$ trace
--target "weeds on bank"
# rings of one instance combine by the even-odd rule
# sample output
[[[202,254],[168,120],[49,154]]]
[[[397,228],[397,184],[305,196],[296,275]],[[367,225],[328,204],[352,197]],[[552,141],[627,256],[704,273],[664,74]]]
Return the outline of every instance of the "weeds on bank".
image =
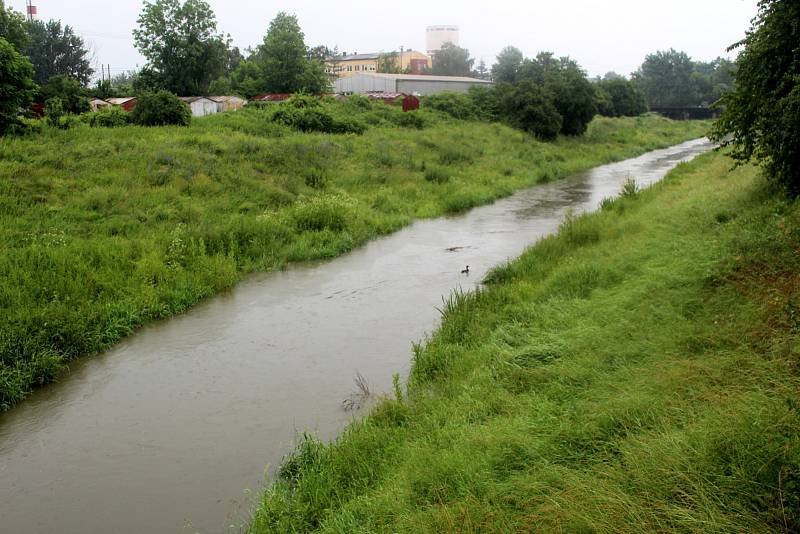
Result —
[[[545,144],[501,125],[450,119],[437,113],[407,113],[383,104],[323,101],[317,109],[338,119],[351,116],[368,128],[362,134],[304,133],[273,119],[276,108],[267,106],[195,119],[190,127],[147,128],[135,126],[101,128],[79,123],[69,130],[42,127],[38,133],[0,139],[0,311],[0,409],[9,409],[34,387],[53,379],[68,360],[105,349],[146,322],[181,313],[200,300],[232,286],[244,273],[281,267],[288,262],[336,256],[376,236],[394,231],[416,218],[464,210],[537,182],[544,164],[553,178],[701,135],[706,124],[676,123],[655,117],[636,119],[596,119],[586,137]]]
[[[790,532],[800,530],[800,416],[796,399],[800,386],[800,332],[797,308],[800,297],[800,207],[764,194],[764,182],[752,167],[733,170],[724,155],[712,154],[680,167],[662,183],[640,192],[629,186],[596,215],[566,218],[558,235],[545,238],[518,259],[494,270],[480,293],[454,293],[443,302],[441,327],[427,342],[414,346],[414,362],[406,391],[378,405],[365,420],[355,423],[331,446],[309,439],[288,463],[303,466],[268,489],[250,525],[253,532],[317,531],[322,532],[566,532]]]

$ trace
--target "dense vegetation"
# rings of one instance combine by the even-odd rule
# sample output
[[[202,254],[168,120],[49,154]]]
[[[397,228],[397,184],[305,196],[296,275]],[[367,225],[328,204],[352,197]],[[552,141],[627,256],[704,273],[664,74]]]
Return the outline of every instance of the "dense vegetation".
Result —
[[[20,54],[15,47],[2,37],[0,37],[0,135],[4,134],[14,126],[19,124],[19,110],[29,105],[32,100],[35,90],[32,78],[33,71],[29,60]]]
[[[632,78],[644,95],[650,107],[685,107],[708,106],[719,100],[723,94],[733,87],[736,68],[735,63],[724,58],[720,58],[707,62],[693,60],[684,52],[671,49],[648,54],[639,69],[633,73]]]
[[[759,14],[746,38],[731,48],[744,48],[740,56],[735,89],[722,98],[723,114],[715,126],[714,137],[733,147],[733,156],[740,162],[755,160],[765,165],[769,175],[793,196],[800,196],[800,22],[800,2],[785,0],[762,0],[759,4]]]
[[[295,455],[285,462],[251,522],[252,532],[797,532],[800,528],[800,322],[797,310],[800,299],[800,207],[772,194],[751,166],[732,171],[729,159],[719,153],[680,166],[661,184],[641,193],[632,187],[596,215],[566,218],[558,235],[545,238],[518,259],[489,273],[487,289],[471,294],[454,293],[444,305],[441,327],[417,348],[406,389],[397,384],[394,392],[329,446],[307,437]]]
[[[346,102],[326,101],[314,112],[367,127],[370,135],[303,133],[274,119],[279,111],[295,104],[253,108],[194,121],[191,126],[92,128],[78,120],[69,130],[36,124],[40,132],[23,137],[0,137],[0,294],[0,407],[7,408],[20,400],[33,385],[51,380],[66,361],[103,349],[144,323],[180,312],[204,297],[231,286],[245,272],[279,267],[287,262],[335,256],[377,235],[393,231],[415,218],[460,211],[510,193],[515,189],[702,135],[707,124],[673,122],[652,116],[628,119],[596,119],[585,136],[542,145],[523,133],[498,124],[457,121],[435,112],[404,113],[397,108],[356,98]]]

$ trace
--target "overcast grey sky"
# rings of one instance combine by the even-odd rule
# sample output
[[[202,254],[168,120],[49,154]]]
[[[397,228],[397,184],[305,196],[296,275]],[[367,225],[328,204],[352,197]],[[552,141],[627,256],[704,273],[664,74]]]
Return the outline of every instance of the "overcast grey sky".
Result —
[[[460,26],[460,45],[469,49],[473,57],[493,63],[496,55],[505,45],[515,45],[529,57],[543,50],[573,57],[593,76],[612,70],[627,75],[638,67],[647,53],[672,47],[686,52],[696,60],[710,60],[725,53],[726,47],[742,37],[756,11],[757,0],[614,0],[598,1],[580,0],[482,1],[459,0],[379,2],[356,0],[255,1],[207,0],[216,13],[220,30],[231,35],[235,44],[243,49],[260,43],[272,18],[280,11],[297,14],[308,45],[325,44],[343,51],[364,53],[397,50],[400,46],[425,51],[425,26],[439,24],[451,24]],[[94,53],[96,64],[111,64],[113,74],[143,65],[145,60],[134,48],[131,35],[142,6],[142,0],[33,0],[38,9],[40,19],[60,19],[81,34]],[[25,0],[6,0],[6,4],[20,11],[25,11]]]

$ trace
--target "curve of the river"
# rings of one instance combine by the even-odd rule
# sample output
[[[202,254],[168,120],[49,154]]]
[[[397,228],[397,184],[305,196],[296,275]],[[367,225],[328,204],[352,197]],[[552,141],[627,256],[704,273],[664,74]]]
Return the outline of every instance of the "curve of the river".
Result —
[[[183,315],[142,329],[107,353],[77,361],[59,382],[41,389],[12,411],[0,416],[0,531],[4,533],[219,532],[245,520],[251,504],[247,496],[257,494],[267,471],[292,449],[299,431],[311,430],[324,440],[337,435],[352,416],[342,410],[342,401],[354,392],[354,376],[360,372],[377,391],[389,391],[392,372],[408,372],[412,343],[436,327],[441,297],[457,287],[473,287],[491,266],[516,256],[537,239],[556,230],[567,209],[578,212],[595,209],[603,198],[617,195],[625,179],[633,176],[640,185],[651,185],[679,163],[711,149],[708,140],[696,140],[618,163],[603,166],[561,181],[536,186],[459,216],[420,221],[332,261],[291,267],[285,271],[251,276],[228,293],[210,299]],[[470,276],[459,274],[468,263]]]

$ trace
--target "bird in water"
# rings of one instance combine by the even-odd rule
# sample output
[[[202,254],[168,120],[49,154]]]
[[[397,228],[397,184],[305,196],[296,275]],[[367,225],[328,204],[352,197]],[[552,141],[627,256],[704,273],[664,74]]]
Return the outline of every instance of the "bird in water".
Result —
[[[469,265],[467,265],[465,269],[461,270],[461,274],[469,274]]]

